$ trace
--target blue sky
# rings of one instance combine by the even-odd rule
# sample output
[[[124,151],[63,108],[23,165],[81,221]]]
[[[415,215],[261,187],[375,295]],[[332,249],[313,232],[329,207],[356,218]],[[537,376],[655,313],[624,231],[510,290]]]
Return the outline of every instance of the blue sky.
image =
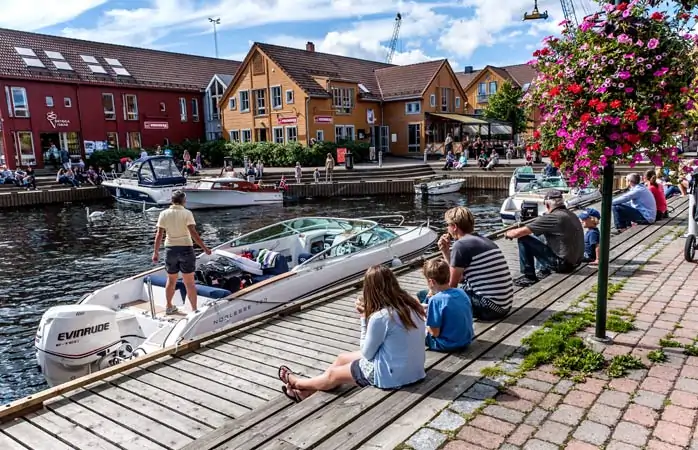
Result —
[[[222,19],[218,31],[219,57],[242,60],[252,42],[258,41],[303,48],[306,41],[313,41],[319,51],[383,61],[391,37],[396,13],[401,11],[403,20],[395,63],[404,64],[447,57],[457,71],[468,65],[478,68],[488,64],[505,65],[526,62],[543,37],[559,31],[558,24],[562,18],[560,3],[556,0],[539,0],[539,10],[548,10],[551,16],[547,21],[521,22],[521,16],[533,8],[533,0],[199,0],[0,0],[0,27],[5,27],[92,40],[210,56],[215,54],[213,32],[209,17]],[[574,0],[580,16],[592,7],[592,0]]]

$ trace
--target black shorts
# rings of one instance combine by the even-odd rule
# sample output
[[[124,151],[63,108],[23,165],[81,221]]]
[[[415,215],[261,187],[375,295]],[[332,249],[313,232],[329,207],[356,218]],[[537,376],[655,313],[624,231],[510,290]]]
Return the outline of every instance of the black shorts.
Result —
[[[186,274],[194,273],[196,268],[196,258],[193,247],[189,246],[175,246],[166,248],[165,267],[168,274],[175,274],[179,273]]]
[[[351,363],[350,368],[351,374],[357,386],[361,387],[365,387],[372,386],[371,381],[366,378],[361,369],[360,365],[359,360],[355,360]]]

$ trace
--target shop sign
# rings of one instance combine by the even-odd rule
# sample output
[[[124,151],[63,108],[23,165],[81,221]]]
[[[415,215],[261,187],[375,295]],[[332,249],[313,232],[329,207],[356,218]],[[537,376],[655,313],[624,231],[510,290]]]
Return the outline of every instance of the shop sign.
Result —
[[[344,164],[346,160],[346,156],[347,150],[346,148],[337,148],[337,163],[340,164]]]
[[[64,119],[59,119],[57,114],[53,111],[49,111],[46,115],[46,117],[48,121],[54,129],[60,127],[66,127],[70,126],[70,120]]]
[[[278,117],[278,124],[280,125],[284,125],[297,124],[297,117]]]
[[[151,121],[145,121],[144,124],[144,129],[157,130],[168,130],[169,128],[169,123],[167,122]]]
[[[333,123],[333,118],[332,116],[328,116],[318,115],[319,116],[314,116],[314,120],[316,124],[329,124]]]

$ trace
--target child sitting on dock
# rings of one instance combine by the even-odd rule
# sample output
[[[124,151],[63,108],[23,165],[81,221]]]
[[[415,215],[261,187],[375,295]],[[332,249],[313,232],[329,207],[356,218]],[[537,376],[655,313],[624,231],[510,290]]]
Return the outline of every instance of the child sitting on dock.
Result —
[[[472,308],[470,299],[462,289],[450,287],[450,265],[444,260],[439,258],[428,261],[424,264],[423,271],[424,276],[427,280],[429,291],[432,295],[425,306],[427,311],[426,324],[427,328],[426,345],[430,350],[447,352],[465,348],[470,344],[474,336]]]
[[[426,376],[424,368],[425,360],[424,337],[425,324],[424,309],[418,301],[401,288],[396,277],[389,268],[379,265],[368,268],[364,278],[363,299],[357,300],[357,310],[361,316],[361,351],[340,354],[333,363],[322,375],[311,378],[302,378],[285,366],[279,367],[279,378],[284,384],[282,391],[294,401],[299,402],[316,392],[331,390],[343,384],[347,384],[362,387],[373,386],[383,389],[395,389],[420,381]]]
[[[584,253],[583,262],[592,263],[598,263],[599,257],[599,251],[600,233],[597,227],[600,221],[600,213],[596,210],[592,208],[588,208],[579,214],[578,216],[582,224],[586,230],[584,238]]]

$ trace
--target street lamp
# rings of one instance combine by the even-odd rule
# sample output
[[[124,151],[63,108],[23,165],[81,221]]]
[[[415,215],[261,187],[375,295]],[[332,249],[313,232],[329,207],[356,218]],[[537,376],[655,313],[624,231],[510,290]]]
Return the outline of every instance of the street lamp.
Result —
[[[213,24],[214,35],[215,53],[216,58],[218,58],[219,54],[218,50],[217,31],[217,27],[215,27],[221,23],[220,18],[212,19],[214,18],[208,18],[209,22]]]
[[[531,13],[525,13],[523,17],[524,22],[525,21],[530,20],[538,20],[542,19],[544,20],[548,19],[548,14],[547,9],[545,12],[541,13],[539,12],[538,7],[537,0],[534,0],[534,7]]]

